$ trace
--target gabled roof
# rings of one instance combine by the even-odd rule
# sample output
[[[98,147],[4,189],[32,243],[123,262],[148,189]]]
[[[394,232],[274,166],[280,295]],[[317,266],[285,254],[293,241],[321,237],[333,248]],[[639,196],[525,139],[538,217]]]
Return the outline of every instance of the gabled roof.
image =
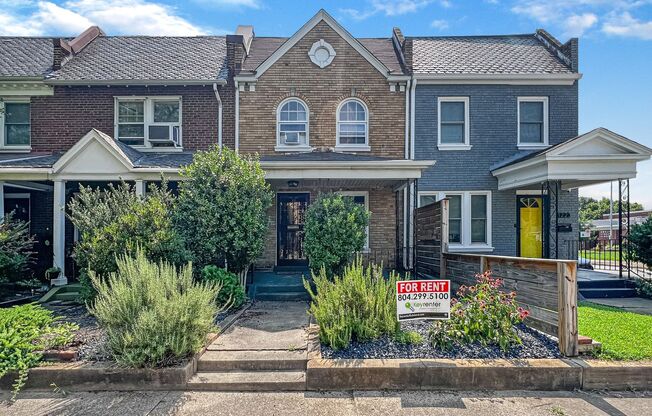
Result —
[[[5,37],[0,37],[0,78],[14,77],[29,78],[41,78],[48,73],[51,69],[53,61],[53,41],[51,38]]]
[[[522,35],[484,36],[409,37],[407,41],[412,49],[411,68],[415,74],[449,75],[454,74],[502,74],[506,75],[525,74],[573,74],[571,68],[548,49],[535,34],[526,34]]]
[[[250,55],[245,61],[243,69],[253,72],[252,77],[257,78],[262,74],[295,45],[319,23],[324,22],[328,25],[384,76],[397,75],[404,75],[395,53],[393,58],[384,47],[386,45],[394,50],[390,39],[381,39],[367,40],[366,44],[360,39],[355,38],[329,14],[325,10],[321,9],[293,35],[288,38],[259,38],[258,43],[254,37],[250,50]],[[383,62],[376,53],[384,58]],[[242,73],[241,76],[249,76]],[[374,54],[370,49],[375,50]]]
[[[221,36],[175,37],[129,36],[100,36],[95,39],[78,54],[67,60],[61,68],[49,77],[49,82],[66,84],[71,83],[127,83],[131,81],[158,83],[207,83],[226,80],[228,73],[227,63],[226,38]]]

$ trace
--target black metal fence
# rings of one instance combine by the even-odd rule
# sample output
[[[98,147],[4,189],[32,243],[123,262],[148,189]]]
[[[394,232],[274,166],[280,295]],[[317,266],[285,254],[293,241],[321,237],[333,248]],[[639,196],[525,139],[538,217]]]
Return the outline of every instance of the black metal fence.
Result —
[[[578,262],[578,267],[597,270],[618,272],[621,277],[626,278],[640,278],[652,280],[652,272],[642,263],[634,260],[628,248],[627,240],[623,238],[622,245],[618,239],[607,240],[609,239],[589,239],[571,240],[567,242],[569,252]]]

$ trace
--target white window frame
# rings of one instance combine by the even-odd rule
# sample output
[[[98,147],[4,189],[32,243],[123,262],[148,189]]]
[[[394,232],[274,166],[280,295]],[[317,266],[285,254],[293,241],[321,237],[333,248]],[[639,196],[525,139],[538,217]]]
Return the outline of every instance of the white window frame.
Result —
[[[350,197],[363,196],[365,199],[365,209],[369,212],[369,191],[339,191],[338,194],[344,196],[352,196]],[[366,233],[367,239],[366,237],[365,245],[363,248],[363,252],[370,252],[370,228],[368,223],[366,229]]]
[[[549,98],[544,96],[519,96],[517,99],[517,145],[519,149],[540,149],[549,147]],[[539,102],[543,103],[543,143],[521,143],[520,126],[521,123],[520,118],[520,104],[523,102]]]
[[[469,97],[457,96],[444,96],[438,97],[437,108],[437,145],[439,150],[448,150],[452,151],[465,150],[469,150],[473,147],[470,143],[470,102]],[[441,143],[441,123],[442,119],[441,104],[445,102],[464,102],[464,143]]]
[[[119,102],[133,102],[142,101],[144,104],[144,145],[129,145],[132,147],[144,152],[150,151],[157,152],[178,152],[183,150],[183,103],[182,96],[163,96],[155,95],[153,96],[114,96],[114,136],[115,140],[119,140],[118,129],[119,125],[118,116]],[[177,147],[155,147],[149,140],[149,126],[163,126],[165,125],[170,126],[178,126],[179,136],[179,143]],[[176,123],[162,122],[154,122],[154,103],[158,101],[179,101],[179,121]]]
[[[297,97],[289,97],[278,104],[276,111],[276,142],[275,151],[284,152],[292,151],[293,152],[308,152],[312,151],[312,147],[310,145],[310,109],[306,102]],[[292,101],[296,101],[302,104],[306,111],[306,139],[304,144],[294,145],[288,145],[281,142],[280,131],[280,126],[281,122],[280,117],[282,106]],[[286,120],[284,123],[288,123]]]
[[[368,107],[362,100],[350,97],[341,101],[336,110],[336,145],[335,149],[341,151],[370,151],[371,149],[369,143],[369,128],[370,116]],[[365,144],[344,144],[340,143],[340,124],[360,124],[362,121],[340,121],[340,111],[345,104],[352,101],[359,103],[365,111]]]
[[[449,252],[490,252],[494,250],[492,243],[492,191],[420,191],[418,194],[418,205],[421,206],[421,196],[437,196],[438,201],[450,195],[461,195],[462,220],[461,225],[461,243],[455,243],[449,242]],[[486,243],[471,243],[471,195],[484,195],[487,199]]]
[[[31,135],[32,131],[31,124],[31,101],[29,97],[13,97],[9,98],[0,98],[0,153],[19,153],[31,151]],[[6,103],[29,104],[30,106],[30,145],[6,145],[5,140],[5,105]]]

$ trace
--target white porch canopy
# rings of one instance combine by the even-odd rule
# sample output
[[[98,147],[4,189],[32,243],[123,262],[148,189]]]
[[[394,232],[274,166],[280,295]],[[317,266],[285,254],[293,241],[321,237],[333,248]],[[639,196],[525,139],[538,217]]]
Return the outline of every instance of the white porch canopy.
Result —
[[[652,154],[652,149],[628,139],[604,128],[598,128],[589,132],[541,151],[518,158],[501,166],[492,169],[492,173],[498,180],[498,189],[501,190],[536,187],[547,181],[559,181],[562,189],[567,190],[595,184],[636,177],[636,166],[638,162],[649,159]]]

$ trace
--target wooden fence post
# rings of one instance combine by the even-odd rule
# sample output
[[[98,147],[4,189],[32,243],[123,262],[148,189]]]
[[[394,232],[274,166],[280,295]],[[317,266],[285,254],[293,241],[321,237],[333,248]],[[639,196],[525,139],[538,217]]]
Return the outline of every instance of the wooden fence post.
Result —
[[[441,233],[440,240],[441,238],[440,259],[440,279],[446,279],[446,259],[445,255],[448,251],[449,239],[449,229],[448,225],[449,211],[449,201],[446,197],[440,201],[441,211]]]
[[[578,356],[578,333],[577,310],[577,287],[576,264],[571,262],[557,263],[558,291],[558,334],[559,346],[561,353],[567,356]]]

